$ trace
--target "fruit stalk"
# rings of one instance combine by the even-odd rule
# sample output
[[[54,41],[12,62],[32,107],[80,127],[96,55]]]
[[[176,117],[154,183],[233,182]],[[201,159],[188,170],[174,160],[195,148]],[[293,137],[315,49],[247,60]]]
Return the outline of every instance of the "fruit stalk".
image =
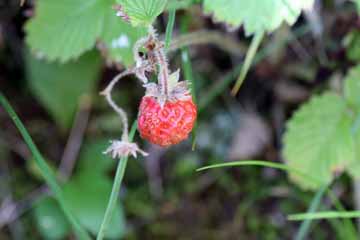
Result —
[[[169,90],[168,87],[169,72],[167,59],[162,46],[159,49],[155,50],[155,57],[157,62],[159,66],[159,75],[158,80],[161,88],[161,92],[164,96],[168,97]]]
[[[168,85],[169,77],[169,69],[168,62],[164,49],[164,43],[159,41],[157,36],[156,31],[151,25],[149,28],[149,42],[154,41],[150,44],[148,44],[148,50],[151,51],[154,56],[154,59],[159,68],[158,83],[160,87],[161,93],[161,94],[167,98],[169,95],[169,89]]]
[[[134,69],[128,69],[121,73],[116,76],[115,77],[106,88],[106,89],[101,92],[100,94],[104,96],[109,104],[120,117],[123,127],[123,131],[122,135],[121,140],[124,141],[128,142],[128,120],[126,112],[122,109],[116,105],[116,104],[113,100],[111,94],[113,88],[118,81],[122,78],[126,76],[130,75],[134,73]]]

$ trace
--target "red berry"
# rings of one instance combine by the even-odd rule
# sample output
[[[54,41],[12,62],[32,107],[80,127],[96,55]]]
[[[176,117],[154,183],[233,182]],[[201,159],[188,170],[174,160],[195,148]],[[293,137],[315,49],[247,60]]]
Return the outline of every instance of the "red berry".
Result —
[[[164,147],[176,144],[188,138],[188,136],[194,125],[197,113],[197,109],[191,98],[184,100],[166,101],[162,108],[157,100],[151,96],[146,96],[142,98],[138,118],[138,127],[141,137],[153,143]]]

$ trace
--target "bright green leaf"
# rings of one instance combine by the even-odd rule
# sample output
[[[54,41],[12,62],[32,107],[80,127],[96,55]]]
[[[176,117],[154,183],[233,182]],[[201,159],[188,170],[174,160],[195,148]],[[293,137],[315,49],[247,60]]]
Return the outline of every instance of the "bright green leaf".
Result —
[[[45,0],[39,0],[36,4],[36,15],[27,22],[25,29],[27,34],[26,40],[30,47],[37,55],[42,56],[51,61],[58,60],[61,62],[66,62],[71,59],[77,58],[81,55],[95,46],[97,40],[104,41],[107,55],[110,61],[121,62],[128,66],[133,63],[132,51],[132,47],[136,40],[145,34],[144,29],[137,29],[124,22],[121,18],[116,16],[116,11],[112,8],[116,0],[93,0],[89,1],[75,0],[49,1]]]
[[[135,26],[139,26],[146,27],[152,24],[155,20],[157,16],[161,14],[164,9],[166,4],[167,4],[167,0],[116,0],[122,7],[123,8],[123,12],[129,17],[132,25]]]
[[[282,24],[282,22],[286,22],[291,25],[295,23],[300,14],[302,9],[309,8],[313,5],[314,0],[253,0],[249,1],[237,0],[204,0],[204,11],[208,14],[213,14],[216,20],[222,21],[234,27],[238,27],[243,24],[247,35],[253,34],[256,32],[272,32]]]
[[[351,134],[352,120],[351,115],[348,114],[345,101],[339,96],[331,93],[327,93],[320,96],[313,97],[309,102],[305,104],[299,109],[288,123],[288,128],[284,138],[285,147],[283,153],[287,163],[292,168],[299,169],[318,180],[320,184],[314,184],[314,182],[297,176],[298,175],[290,174],[291,179],[302,187],[314,189],[331,182],[334,175],[343,171],[354,161],[355,157],[354,142]]]
[[[27,35],[26,40],[30,47],[39,54],[44,56],[50,60],[59,60],[62,62],[78,57],[86,51],[93,48],[97,39],[101,35],[106,14],[113,4],[113,0],[93,0],[89,1],[77,0],[64,0],[58,1],[40,0],[36,2],[35,16],[29,20],[25,28]]]
[[[103,153],[110,144],[108,139],[96,139],[95,141],[89,141],[84,143],[80,153],[79,160],[79,168],[81,172],[87,172],[101,175],[112,169],[115,165],[116,161],[107,155]]]
[[[109,9],[109,13],[105,19],[104,29],[102,34],[101,39],[105,44],[107,55],[112,61],[124,63],[127,67],[134,63],[133,52],[133,46],[138,39],[146,35],[147,31],[143,28],[136,28],[125,22],[121,18],[117,17],[113,9]]]
[[[74,214],[79,220],[82,225],[95,235],[98,233],[102,220],[104,216],[107,204],[110,194],[112,186],[111,182],[104,176],[88,173],[83,173],[73,179],[64,186],[64,192],[65,198]],[[108,228],[105,235],[106,239],[120,239],[123,235],[125,231],[125,224],[124,215],[120,206],[118,203],[115,208]]]
[[[84,55],[75,62],[72,62],[62,65],[54,63],[49,63],[36,59],[30,54],[26,55],[26,66],[28,82],[33,93],[50,113],[55,120],[63,129],[68,128],[71,124],[73,116],[78,106],[79,99],[82,95],[92,93],[96,84],[98,78],[101,65],[101,61],[97,53],[91,52]]]
[[[34,212],[35,221],[37,225],[39,231],[44,239],[55,240],[60,239],[64,239],[68,235],[70,231],[70,227],[64,215],[56,201],[50,197],[45,197],[40,200],[36,202],[33,210]]]
[[[358,66],[352,68],[347,75],[345,79],[344,93],[345,97],[348,102],[356,111],[360,112],[360,65],[356,65]]]

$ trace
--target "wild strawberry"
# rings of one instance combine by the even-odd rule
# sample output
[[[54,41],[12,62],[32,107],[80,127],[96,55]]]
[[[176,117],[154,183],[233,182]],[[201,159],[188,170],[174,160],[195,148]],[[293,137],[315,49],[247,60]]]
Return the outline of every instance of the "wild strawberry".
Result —
[[[177,82],[179,76],[179,72],[176,72],[170,76],[169,85],[169,93],[165,96],[161,91],[161,87],[154,83],[146,84],[147,91],[146,94],[142,99],[140,106],[138,118],[138,127],[141,137],[153,143],[164,147],[176,144],[188,138],[188,136],[192,129],[196,120],[197,110],[196,106],[193,102],[185,81]]]

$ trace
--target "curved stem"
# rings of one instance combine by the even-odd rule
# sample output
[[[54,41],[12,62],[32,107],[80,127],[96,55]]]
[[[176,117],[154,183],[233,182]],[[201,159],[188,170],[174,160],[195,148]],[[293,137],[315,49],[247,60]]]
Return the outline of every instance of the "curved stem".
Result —
[[[126,76],[130,75],[134,73],[133,69],[129,69],[117,75],[110,83],[106,88],[106,89],[101,92],[102,93],[100,94],[105,96],[107,101],[112,108],[113,108],[115,112],[117,112],[120,117],[121,121],[123,125],[123,131],[122,135],[121,140],[126,141],[128,141],[128,120],[126,112],[115,103],[112,98],[111,94],[112,90],[117,82],[122,78]]]
[[[133,53],[135,61],[136,64],[140,63],[142,59],[141,58],[139,55],[140,48],[149,40],[149,39],[148,35],[147,37],[142,38],[135,42],[133,49]],[[138,67],[140,66],[135,66]]]
[[[123,157],[119,160],[118,164],[112,189],[112,190],[108,204],[105,213],[99,232],[96,239],[98,240],[102,240],[104,237],[112,216],[113,211],[116,205],[117,200],[119,195],[121,185],[125,172],[128,159],[128,157]],[[137,126],[137,122],[135,121],[132,126],[131,132],[129,138],[131,142],[135,134]]]

